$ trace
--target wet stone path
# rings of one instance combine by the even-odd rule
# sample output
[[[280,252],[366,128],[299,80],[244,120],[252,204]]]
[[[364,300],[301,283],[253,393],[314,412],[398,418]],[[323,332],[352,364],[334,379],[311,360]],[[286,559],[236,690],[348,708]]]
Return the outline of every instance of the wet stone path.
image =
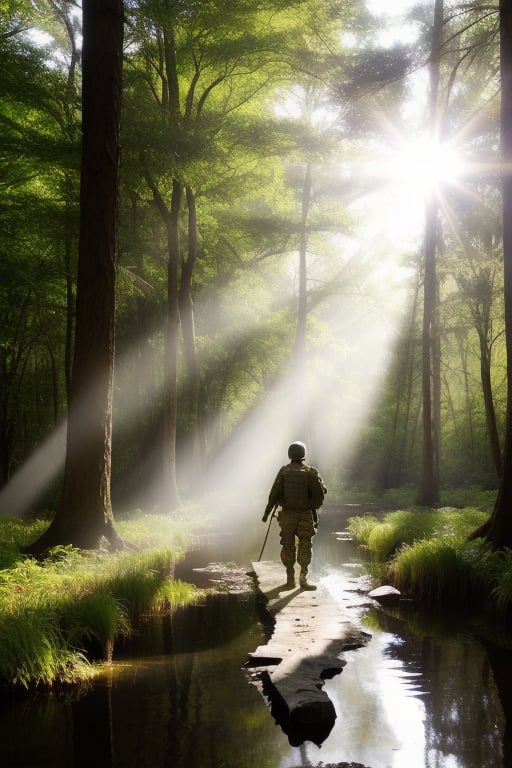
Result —
[[[321,584],[316,591],[307,591],[296,588],[289,591],[284,584],[283,565],[274,561],[264,561],[251,564],[272,629],[272,634],[268,642],[249,654],[247,666],[261,682],[263,692],[270,702],[272,714],[287,735],[291,745],[298,745],[308,740],[319,745],[326,739],[334,725],[336,714],[333,704],[323,689],[324,681],[340,673],[347,662],[342,657],[343,653],[366,645],[372,637],[353,623],[330,593]]]

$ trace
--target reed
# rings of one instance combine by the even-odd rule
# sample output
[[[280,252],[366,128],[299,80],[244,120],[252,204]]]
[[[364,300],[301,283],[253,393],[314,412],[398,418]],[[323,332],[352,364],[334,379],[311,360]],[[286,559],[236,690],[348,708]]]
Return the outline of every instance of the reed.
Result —
[[[377,562],[386,562],[405,544],[410,544],[427,538],[440,536],[455,537],[465,537],[487,518],[487,514],[479,509],[467,508],[462,510],[450,508],[436,509],[414,509],[408,510],[399,510],[387,513],[380,522],[371,517],[351,518],[349,522],[349,528],[354,534],[358,542],[368,547]]]
[[[423,605],[430,606],[439,604],[462,607],[472,606],[478,608],[491,603],[498,614],[506,616],[512,604],[512,555],[507,552],[491,553],[482,542],[467,542],[467,535],[487,519],[487,512],[472,507],[463,509],[448,508],[427,510],[423,509],[400,510],[387,513],[380,522],[374,519],[362,518],[362,522],[350,520],[350,527],[355,533],[357,541],[363,541],[372,554],[372,562],[369,567],[373,577],[382,582],[388,580],[403,593],[411,596]]]
[[[131,621],[137,621],[147,615],[159,610],[167,601],[168,607],[175,607],[175,597],[182,603],[184,588],[173,587],[173,577],[175,558],[173,553],[168,550],[152,550],[139,553],[123,553],[110,560],[108,571],[100,576],[101,588],[109,593],[126,606]],[[194,588],[189,586],[188,601],[192,600],[194,593]]]
[[[2,615],[0,637],[0,680],[7,684],[27,688],[37,686],[52,686],[57,680],[61,683],[72,683],[92,677],[92,668],[82,653],[67,648],[55,616],[48,612],[27,611],[19,614]]]
[[[400,591],[412,596],[425,605],[436,603],[465,606],[481,596],[481,585],[475,565],[478,559],[477,550],[462,539],[437,536],[432,538],[417,541],[411,545],[405,545],[396,555],[389,564],[389,575],[393,583]]]
[[[399,529],[390,522],[384,522],[373,528],[368,539],[368,547],[376,560],[381,563],[385,562],[394,552],[398,546],[402,544],[403,538]]]
[[[111,661],[116,641],[132,632],[135,624],[152,613],[170,610],[195,600],[198,593],[195,587],[173,580],[175,560],[183,555],[188,525],[177,525],[165,519],[153,517],[128,522],[131,538],[138,545],[165,541],[166,547],[161,549],[133,550],[110,554],[106,551],[84,552],[68,547],[55,547],[43,563],[19,555],[19,547],[33,538],[35,529],[44,530],[49,521],[24,525],[19,521],[6,518],[0,520],[0,561],[4,567],[0,569],[0,683],[26,687],[59,683],[79,682],[88,678],[94,671],[84,651],[100,650],[93,656]],[[139,542],[134,536],[136,529],[139,533]]]
[[[374,528],[379,525],[379,521],[376,517],[369,515],[362,515],[364,516],[359,516],[348,518],[347,523],[347,527],[358,544],[364,546],[368,546],[369,537]]]
[[[95,655],[91,643],[97,643],[100,650],[99,657],[110,663],[112,660],[115,642],[119,637],[131,635],[131,626],[124,606],[111,595],[103,593],[95,593],[86,596],[80,600],[68,602],[59,619],[67,645],[76,648],[85,643],[88,647],[89,653]]]

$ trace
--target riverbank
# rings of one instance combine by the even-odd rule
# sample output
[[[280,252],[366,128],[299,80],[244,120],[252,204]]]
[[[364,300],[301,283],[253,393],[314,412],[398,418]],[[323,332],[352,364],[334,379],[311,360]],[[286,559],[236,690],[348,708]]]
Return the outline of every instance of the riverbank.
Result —
[[[94,661],[112,661],[117,644],[131,635],[135,628],[148,616],[194,602],[199,594],[197,588],[173,578],[176,562],[184,555],[190,526],[159,516],[138,515],[118,523],[121,534],[140,548],[112,554],[107,549],[89,552],[66,547],[55,547],[42,562],[20,555],[20,549],[48,525],[48,521],[25,521],[5,517],[0,520],[0,689],[11,692],[79,685],[91,680],[95,673]]]
[[[484,539],[468,540],[473,531],[486,521],[488,514],[480,509],[469,507],[461,509],[449,508],[396,510],[377,517],[371,514],[357,515],[347,520],[348,528],[358,544],[370,554],[370,568],[377,582],[390,584],[427,611],[433,608],[438,612],[440,603],[447,613],[455,610],[478,615],[499,623],[509,631],[512,606],[512,551],[508,549],[493,550]]]
[[[201,537],[175,566],[175,575],[203,590],[201,599],[179,610],[154,616],[126,641],[120,640],[111,665],[98,665],[98,672],[86,690],[63,695],[0,698],[0,764],[13,766],[38,764],[42,768],[66,768],[70,765],[99,765],[114,768],[216,768],[220,765],[242,768],[297,768],[304,766],[427,768],[434,764],[461,768],[504,767],[511,764],[502,757],[509,728],[503,712],[511,709],[500,701],[486,651],[471,631],[441,623],[441,616],[427,624],[409,601],[387,610],[370,600],[361,612],[361,602],[368,591],[369,578],[365,570],[366,552],[342,535],[346,520],[346,509],[325,513],[315,540],[311,578],[345,606],[355,621],[360,615],[372,638],[366,647],[347,653],[344,671],[325,682],[325,689],[336,708],[336,724],[321,748],[309,741],[296,748],[276,723],[257,685],[249,684],[250,672],[244,667],[250,651],[263,644],[268,636],[254,604],[254,590],[243,590],[243,580],[228,587],[217,563],[230,563],[231,579],[236,579],[259,553],[265,526],[256,524],[253,531],[226,531]],[[264,556],[278,560],[279,542],[277,526],[272,526]],[[512,679],[508,653],[497,668],[503,681]]]

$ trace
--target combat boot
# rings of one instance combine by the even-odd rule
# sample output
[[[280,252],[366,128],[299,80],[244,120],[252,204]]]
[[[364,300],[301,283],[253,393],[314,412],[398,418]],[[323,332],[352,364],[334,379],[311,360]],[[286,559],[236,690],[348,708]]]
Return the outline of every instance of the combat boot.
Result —
[[[296,585],[295,582],[295,575],[293,566],[286,569],[287,576],[287,580],[286,585],[285,585],[287,589],[294,589]]]
[[[312,584],[307,581],[307,570],[303,569],[300,574],[299,584],[301,589],[304,590],[312,591],[317,589],[317,586]]]

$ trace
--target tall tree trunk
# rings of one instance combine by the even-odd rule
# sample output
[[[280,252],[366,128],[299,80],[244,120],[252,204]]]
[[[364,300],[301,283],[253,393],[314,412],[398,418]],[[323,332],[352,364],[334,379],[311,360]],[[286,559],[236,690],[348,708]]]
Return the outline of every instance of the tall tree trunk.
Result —
[[[436,255],[439,213],[437,200],[432,190],[426,204],[424,254],[424,298],[422,376],[423,442],[421,474],[417,500],[420,505],[431,506],[439,502],[439,480],[438,471],[439,436],[436,429],[437,391],[433,387],[434,377],[438,375],[437,357],[438,353],[436,334],[437,330],[437,292]],[[440,72],[440,61],[443,33],[443,0],[435,0],[430,67],[430,88],[429,115],[431,138],[433,142],[439,140],[441,119],[439,104]]]
[[[179,310],[178,297],[180,246],[179,223],[182,195],[182,185],[175,179],[173,183],[170,210],[167,206],[150,173],[146,169],[145,176],[158,210],[166,226],[168,255],[167,276],[167,309],[164,348],[164,368],[163,419],[161,441],[161,463],[159,475],[160,487],[158,495],[160,499],[159,505],[162,512],[168,512],[178,507],[180,503],[177,485],[176,457],[178,386],[177,385]]]
[[[399,487],[403,481],[402,474],[408,446],[410,430],[413,392],[414,374],[416,367],[415,360],[417,313],[420,288],[419,275],[416,283],[408,328],[405,335],[405,341],[402,354],[403,358],[399,373],[399,380],[397,386],[395,413],[393,424],[391,442],[391,449],[386,460],[385,476],[389,479],[390,483],[387,487]]]
[[[7,374],[6,352],[3,350],[0,351],[0,489],[7,485],[10,473],[12,445],[13,425],[9,405],[10,396],[9,387],[7,380],[8,372]]]
[[[65,202],[63,236],[64,244],[64,265],[66,285],[66,319],[64,368],[67,404],[69,405],[71,386],[73,347],[73,336],[75,309],[73,256],[76,246],[76,228],[74,212],[75,200],[75,183],[74,176],[68,172],[64,179],[64,196]],[[77,88],[77,71],[80,61],[80,51],[77,41],[78,33],[76,29],[70,12],[71,6],[60,8],[54,3],[53,10],[65,30],[68,37],[71,54],[68,70],[66,90],[66,101],[64,105],[65,125],[66,132],[70,140],[75,141],[77,129],[74,107]]]
[[[478,535],[486,535],[489,541],[496,547],[512,547],[512,214],[512,52],[512,0],[500,0],[500,47],[501,69],[501,151],[502,173],[502,208],[505,321],[507,361],[507,403],[506,424],[503,457],[503,470],[498,494],[493,512],[488,524],[483,526],[472,534],[473,538]]]
[[[177,386],[177,366],[179,315],[178,298],[178,280],[180,243],[179,234],[179,219],[181,207],[182,187],[178,181],[174,180],[173,185],[170,211],[167,223],[168,249],[167,296],[167,318],[164,355],[165,367],[164,410],[162,451],[162,478],[161,511],[166,513],[179,507],[179,497],[177,487],[176,464],[177,408],[178,395]]]
[[[71,390],[71,379],[73,348],[73,327],[75,311],[75,304],[73,286],[71,249],[71,240],[67,232],[68,227],[66,225],[64,263],[66,275],[66,321],[65,338],[64,361],[64,368],[66,392],[67,401],[69,405]]]
[[[179,308],[184,351],[184,356],[188,379],[186,389],[187,403],[191,419],[192,441],[192,449],[191,464],[195,475],[200,471],[204,452],[202,422],[202,415],[199,402],[200,388],[200,371],[196,344],[193,301],[192,294],[192,282],[193,272],[198,254],[197,214],[193,190],[187,185],[186,190],[186,196],[188,212],[188,254],[182,261],[181,277],[179,295]]]
[[[487,428],[493,461],[495,466],[498,477],[501,477],[503,469],[503,464],[501,447],[499,434],[497,425],[492,388],[491,373],[491,357],[487,338],[487,334],[479,331],[480,349],[480,364],[481,382],[484,401]]]
[[[471,467],[474,471],[475,453],[475,441],[473,411],[470,393],[470,375],[468,367],[468,355],[462,338],[458,337],[457,339],[461,363],[461,369],[464,380],[465,411],[467,418],[467,427],[469,438],[469,446]]]
[[[436,473],[432,387],[432,363],[434,320],[436,308],[437,284],[435,266],[435,255],[437,232],[437,221],[438,215],[437,204],[431,200],[428,205],[426,220],[426,226],[424,260],[424,299],[422,345],[422,423],[423,431],[421,476],[418,500],[419,505],[431,506],[439,501],[439,488]]]
[[[294,350],[292,384],[292,427],[296,432],[299,438],[302,434],[305,439],[308,428],[306,414],[306,380],[307,314],[307,222],[311,203],[312,173],[311,165],[308,161],[305,168],[302,192],[299,253],[299,275],[297,317]]]
[[[122,0],[85,0],[83,7],[83,78],[82,114],[83,136],[80,202],[80,237],[77,288],[75,346],[68,418],[66,460],[61,504],[49,529],[29,550],[35,554],[57,544],[71,544],[78,547],[95,548],[103,534],[116,546],[122,543],[115,530],[110,493],[113,367],[114,357],[116,268],[117,245],[121,88],[124,12]]]
[[[432,419],[432,438],[434,481],[434,494],[436,497],[436,502],[439,501],[440,469],[441,437],[441,342],[439,324],[439,283],[436,275],[435,282],[435,293],[433,315],[433,320],[431,332],[432,342],[432,402],[433,406]],[[434,270],[437,274],[435,255],[434,257]],[[439,217],[438,215],[437,230],[439,229]],[[437,249],[437,237],[436,235],[436,251]]]

